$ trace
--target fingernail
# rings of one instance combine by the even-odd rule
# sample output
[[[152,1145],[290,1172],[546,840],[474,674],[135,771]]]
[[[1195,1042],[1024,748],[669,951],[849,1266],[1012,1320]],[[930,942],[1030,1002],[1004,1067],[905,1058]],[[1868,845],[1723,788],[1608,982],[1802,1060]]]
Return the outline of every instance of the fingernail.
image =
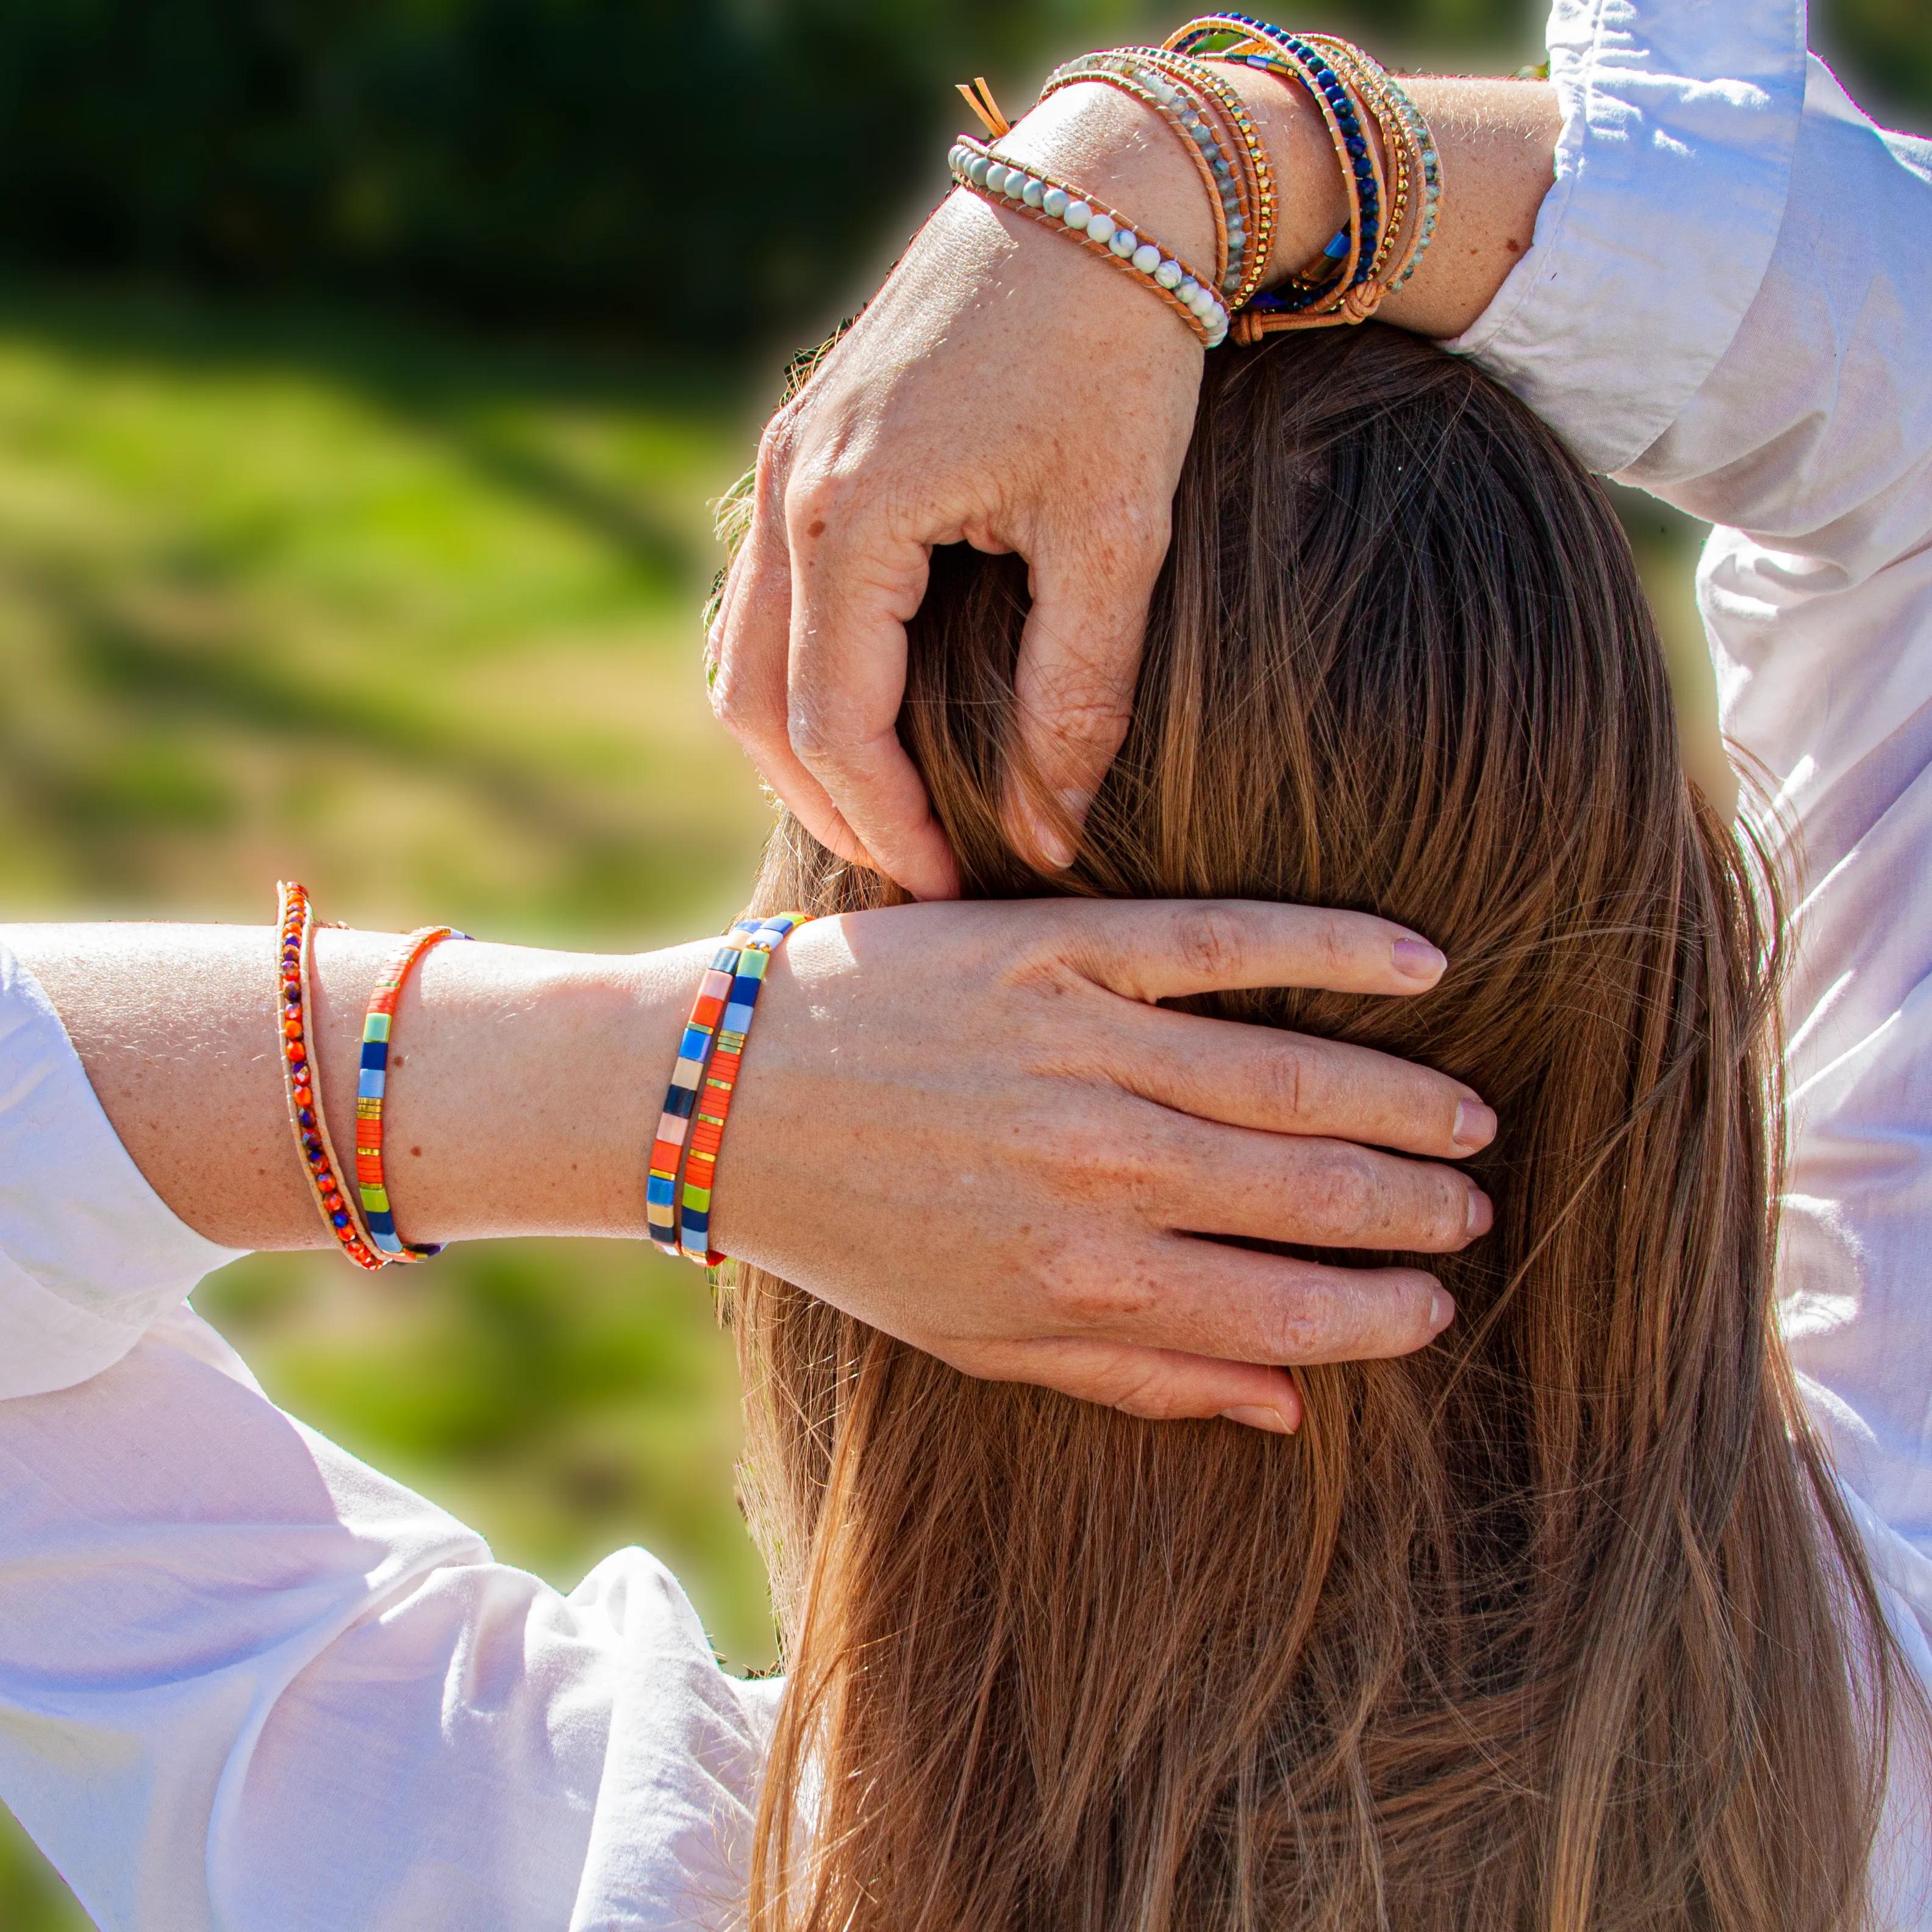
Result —
[[[1295,1425],[1275,1408],[1261,1406],[1238,1405],[1221,1412],[1223,1418],[1244,1426],[1285,1435],[1294,1433]]]
[[[1467,1204],[1466,1232],[1472,1238],[1486,1233],[1493,1224],[1493,1207],[1488,1197],[1481,1190],[1472,1189]]]
[[[1037,856],[1053,869],[1064,870],[1072,865],[1075,855],[1075,848],[1062,832],[1030,806],[1022,806],[1028,831]]]
[[[1495,1112],[1479,1100],[1465,1100],[1459,1102],[1452,1130],[1452,1143],[1460,1148],[1474,1152],[1488,1144],[1495,1136],[1498,1124]]]
[[[1406,976],[1432,982],[1440,976],[1448,964],[1446,956],[1432,944],[1420,938],[1406,937],[1393,942],[1393,961],[1397,970]]]
[[[1430,1322],[1430,1328],[1432,1336],[1440,1334],[1453,1319],[1456,1311],[1453,1300],[1446,1292],[1438,1288],[1432,1292]]]

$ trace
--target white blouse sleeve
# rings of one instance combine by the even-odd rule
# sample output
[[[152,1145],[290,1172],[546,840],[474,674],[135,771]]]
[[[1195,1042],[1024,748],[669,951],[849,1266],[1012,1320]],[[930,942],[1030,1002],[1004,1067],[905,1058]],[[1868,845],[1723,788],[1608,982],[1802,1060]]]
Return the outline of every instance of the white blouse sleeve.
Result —
[[[105,1932],[555,1932],[727,1926],[740,1915],[752,1816],[776,1687],[737,1683],[720,1670],[690,1604],[664,1566],[636,1549],[614,1555],[568,1597],[494,1559],[473,1532],[276,1408],[223,1340],[182,1304],[196,1277],[230,1256],[190,1232],[161,1204],[118,1144],[53,1012],[28,974],[0,952],[0,1310],[7,1395],[0,1402],[0,1792]]]
[[[1556,182],[1528,253],[1484,318],[1456,344],[1561,430],[1584,458],[1714,524],[1699,570],[1698,595],[1717,668],[1721,720],[1744,778],[1768,795],[1753,810],[1783,861],[1793,911],[1793,957],[1785,998],[1792,1128],[1779,1284],[1785,1335],[1872,1553],[1923,1670],[1932,1671],[1932,146],[1876,128],[1803,44],[1804,8],[1794,0],[1697,5],[1677,0],[1562,0],[1552,26],[1552,73],[1566,115]]]
[[[124,1150],[100,1106],[59,1018],[38,983],[0,940],[0,1398],[58,1389],[79,1382],[119,1360],[160,1314],[180,1304],[200,1278],[237,1256],[194,1234],[158,1198]]]

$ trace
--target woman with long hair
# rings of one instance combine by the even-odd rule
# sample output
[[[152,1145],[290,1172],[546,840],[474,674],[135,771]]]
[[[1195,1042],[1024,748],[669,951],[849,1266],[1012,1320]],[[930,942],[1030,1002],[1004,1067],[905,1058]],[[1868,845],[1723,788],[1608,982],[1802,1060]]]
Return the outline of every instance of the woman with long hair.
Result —
[[[1437,934],[1454,964],[1430,996],[1401,1005],[1282,992],[1224,996],[1212,1010],[1425,1060],[1492,1096],[1505,1129],[1472,1168],[1499,1208],[1490,1238],[1438,1264],[1460,1316],[1433,1348],[1401,1360],[1304,1370],[1301,1434],[1285,1442],[1202,1426],[1148,1424],[1023,1388],[974,1382],[768,1275],[750,1274],[736,1304],[761,1539],[774,1565],[790,1679],[761,1804],[753,1922],[772,1928],[1825,1928],[1857,1924],[1894,1720],[1922,1708],[1778,1336],[1774,1303],[1776,880],[1684,777],[1664,659],[1624,533],[1606,499],[1550,430],[1465,362],[1375,326],[1211,358],[1124,748],[1092,806],[1072,870],[1044,874],[1016,855],[1005,823],[1025,579],[1012,559],[944,556],[910,632],[905,734],[971,896],[1222,896],[1372,907]],[[853,912],[892,895],[790,824],[780,828],[758,903]]]
[[[1435,251],[1375,326],[1203,354],[1158,302],[1012,210],[956,195],[768,433],[712,640],[716,702],[787,800],[755,904],[819,914],[776,955],[743,1060],[712,1215],[746,1379],[747,1511],[772,1570],[786,1674],[730,1678],[662,1566],[621,1552],[564,1598],[274,1408],[181,1295],[232,1246],[314,1238],[262,1028],[259,934],[16,929],[0,963],[0,1789],[109,1928],[756,1927],[757,1932],[1860,1931],[1932,1927],[1924,1697],[1932,1677],[1932,1321],[1913,1289],[1928,1228],[1928,928],[1904,889],[1932,848],[1932,152],[1873,128],[1814,63],[1790,9],[1595,4],[1552,22],[1553,86],[1418,82],[1450,195]],[[643,1141],[704,953],[606,962],[442,946],[398,1006],[396,1216],[417,1240],[641,1225]],[[1718,522],[1701,585],[1730,724],[1756,769],[1738,830],[1684,777],[1658,642],[1624,537],[1588,468],[1617,470]],[[1090,85],[1056,93],[1004,151],[1102,186],[1198,256],[1195,178],[1135,100]],[[1310,104],[1251,73],[1238,82],[1286,184],[1276,263],[1306,261],[1336,224],[1334,161]],[[346,933],[317,946],[308,1026],[326,1107],[356,1091],[357,1022],[387,946]]]

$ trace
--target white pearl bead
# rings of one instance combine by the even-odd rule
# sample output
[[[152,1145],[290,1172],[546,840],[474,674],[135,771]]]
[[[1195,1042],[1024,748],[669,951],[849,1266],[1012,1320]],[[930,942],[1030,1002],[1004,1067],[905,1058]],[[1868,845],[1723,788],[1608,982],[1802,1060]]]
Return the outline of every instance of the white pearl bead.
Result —
[[[976,155],[968,168],[968,176],[975,186],[983,188],[989,186],[992,164],[983,155]]]
[[[1172,290],[1177,289],[1182,279],[1182,272],[1178,262],[1169,259],[1160,261],[1154,271],[1154,279],[1162,287]]]
[[[1046,190],[1045,184],[1035,178],[1028,177],[1024,182],[1021,196],[1028,207],[1036,209],[1042,208]]]
[[[1044,212],[1057,219],[1064,215],[1071,204],[1071,198],[1065,190],[1056,187],[1048,188],[1044,193],[1041,204]]]
[[[1061,218],[1066,226],[1075,232],[1090,232],[1090,224],[1093,217],[1093,211],[1084,201],[1076,200],[1069,203]]]
[[[1085,230],[1090,239],[1097,242],[1110,242],[1116,231],[1116,226],[1112,217],[1102,211],[1094,211],[1090,214]]]
[[[1184,302],[1191,304],[1195,296],[1199,291],[1200,284],[1190,276],[1181,278],[1176,286],[1175,292]]]
[[[1143,242],[1133,250],[1130,258],[1133,267],[1143,274],[1152,274],[1159,267],[1162,259],[1160,250],[1152,244]]]
[[[1132,230],[1127,228],[1116,229],[1109,240],[1108,245],[1114,254],[1124,258],[1130,256],[1139,244],[1138,238]]]
[[[1004,193],[1005,164],[995,161],[987,163],[982,184],[990,193],[998,195]]]

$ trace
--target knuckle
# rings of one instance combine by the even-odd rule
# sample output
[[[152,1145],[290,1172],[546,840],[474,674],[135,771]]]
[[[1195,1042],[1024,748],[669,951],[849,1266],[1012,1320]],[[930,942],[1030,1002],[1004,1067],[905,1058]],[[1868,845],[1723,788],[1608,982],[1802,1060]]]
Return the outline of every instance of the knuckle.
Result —
[[[1297,1042],[1273,1042],[1257,1069],[1260,1104],[1269,1118],[1286,1128],[1304,1120],[1310,1108],[1318,1105],[1319,1082],[1312,1056]]]
[[[1158,498],[1135,496],[1118,498],[1094,524],[1095,541],[1104,553],[1106,566],[1143,572],[1157,568],[1166,555],[1171,538],[1172,520],[1170,504]]]
[[[858,488],[857,479],[845,471],[817,467],[802,472],[794,470],[784,492],[784,514],[788,530],[794,542],[814,542],[839,527],[849,517]]]
[[[1338,974],[1353,963],[1354,950],[1349,934],[1342,922],[1331,916],[1322,918],[1318,923],[1313,940],[1318,964],[1326,974]]]
[[[794,407],[788,405],[772,416],[760,437],[754,469],[757,488],[761,496],[782,485],[791,461],[795,444],[796,416]]]
[[[1328,1352],[1333,1329],[1326,1308],[1320,1299],[1306,1288],[1298,1287],[1286,1294],[1274,1312],[1270,1328],[1273,1340],[1273,1360],[1280,1365],[1318,1360]]]
[[[1111,1126],[1098,1120],[1062,1131],[1040,1156],[1056,1194],[1118,1213],[1123,1207],[1137,1208],[1148,1191],[1190,1165],[1183,1150],[1169,1137],[1150,1125],[1127,1132],[1118,1121]]]
[[[1228,908],[1209,903],[1185,907],[1177,914],[1174,938],[1177,950],[1186,965],[1206,981],[1232,982],[1239,976],[1250,950],[1242,921]]]
[[[846,762],[862,741],[843,718],[837,706],[829,707],[815,701],[808,693],[794,693],[787,712],[786,730],[790,746],[802,763],[812,770],[838,770]]]
[[[1306,1204],[1319,1226],[1332,1235],[1352,1238],[1367,1232],[1377,1219],[1380,1189],[1367,1159],[1352,1149],[1336,1148],[1320,1165],[1309,1184]]]
[[[1166,1378],[1157,1370],[1150,1366],[1121,1372],[1121,1384],[1113,1396],[1112,1406],[1125,1414],[1144,1420],[1166,1420],[1175,1419],[1190,1412],[1176,1396]]]
[[[772,721],[754,700],[752,685],[744,679],[728,654],[718,658],[716,674],[710,682],[709,694],[714,716],[734,736],[747,743],[765,736]]]
[[[1466,1184],[1456,1176],[1444,1174],[1434,1192],[1433,1232],[1437,1243],[1443,1247],[1459,1247],[1466,1243],[1470,1218],[1470,1192]]]

